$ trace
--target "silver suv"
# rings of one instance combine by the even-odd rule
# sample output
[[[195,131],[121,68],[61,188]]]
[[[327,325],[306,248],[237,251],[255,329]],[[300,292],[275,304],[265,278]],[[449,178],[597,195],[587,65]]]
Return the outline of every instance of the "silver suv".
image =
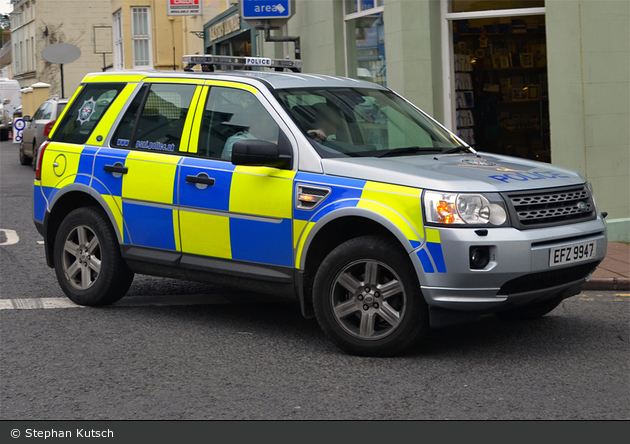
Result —
[[[342,349],[353,354],[379,356],[401,353],[423,338],[426,330],[492,313],[511,319],[531,319],[545,315],[570,296],[576,295],[607,252],[605,216],[596,209],[591,186],[580,174],[548,164],[476,151],[425,113],[389,89],[370,82],[320,75],[240,70],[229,73],[212,73],[215,63],[299,71],[299,65],[289,60],[203,56],[186,56],[186,72],[99,73],[88,75],[40,151],[34,185],[34,221],[45,240],[46,257],[66,295],[77,304],[97,306],[114,303],[125,295],[136,273],[208,282],[298,299],[304,317],[316,317],[323,331]]]

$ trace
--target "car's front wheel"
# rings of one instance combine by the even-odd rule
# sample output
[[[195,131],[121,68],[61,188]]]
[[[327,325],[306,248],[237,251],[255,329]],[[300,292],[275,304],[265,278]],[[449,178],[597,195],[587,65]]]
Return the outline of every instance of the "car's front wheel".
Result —
[[[125,295],[133,279],[133,274],[122,259],[116,235],[111,225],[101,210],[94,207],[81,207],[70,212],[62,222],[57,233],[54,244],[54,260],[57,279],[64,293],[74,302],[80,305],[96,306],[114,303]]]
[[[428,307],[423,297],[415,271],[407,255],[400,245],[383,238],[374,236],[364,236],[347,241],[335,248],[324,260],[316,273],[313,291],[314,310],[320,326],[336,345],[350,354],[368,356],[393,356],[409,350],[422,336],[428,327]]]

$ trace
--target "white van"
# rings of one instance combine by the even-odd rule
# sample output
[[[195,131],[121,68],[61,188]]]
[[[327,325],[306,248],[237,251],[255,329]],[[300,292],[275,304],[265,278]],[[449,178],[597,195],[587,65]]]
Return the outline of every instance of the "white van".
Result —
[[[22,105],[21,99],[20,86],[18,81],[16,80],[5,78],[0,78],[0,103],[4,104],[7,111],[9,111],[10,115],[13,116],[14,110]]]
[[[13,116],[16,109],[22,105],[19,81],[6,78],[0,78],[0,107],[1,111],[0,122],[0,140],[7,140],[9,131],[11,130]]]

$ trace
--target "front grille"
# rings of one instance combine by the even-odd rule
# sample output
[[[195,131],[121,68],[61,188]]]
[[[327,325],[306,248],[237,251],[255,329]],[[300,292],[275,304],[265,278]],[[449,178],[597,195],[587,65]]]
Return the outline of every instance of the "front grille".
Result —
[[[584,185],[576,188],[549,190],[533,193],[508,193],[507,200],[511,205],[515,218],[522,228],[531,228],[543,225],[557,225],[582,221],[595,217],[595,207],[589,192]]]
[[[582,279],[595,270],[597,264],[590,261],[590,263],[583,264],[567,268],[530,274],[509,281],[500,288],[498,295],[507,295],[535,291],[562,285],[570,283]]]

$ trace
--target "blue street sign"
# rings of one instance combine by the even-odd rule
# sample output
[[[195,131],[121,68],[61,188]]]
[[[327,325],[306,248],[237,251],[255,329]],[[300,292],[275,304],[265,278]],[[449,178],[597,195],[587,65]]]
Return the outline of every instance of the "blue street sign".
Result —
[[[286,19],[290,18],[292,16],[291,5],[291,0],[241,0],[242,4],[241,10],[242,18],[246,20]]]

